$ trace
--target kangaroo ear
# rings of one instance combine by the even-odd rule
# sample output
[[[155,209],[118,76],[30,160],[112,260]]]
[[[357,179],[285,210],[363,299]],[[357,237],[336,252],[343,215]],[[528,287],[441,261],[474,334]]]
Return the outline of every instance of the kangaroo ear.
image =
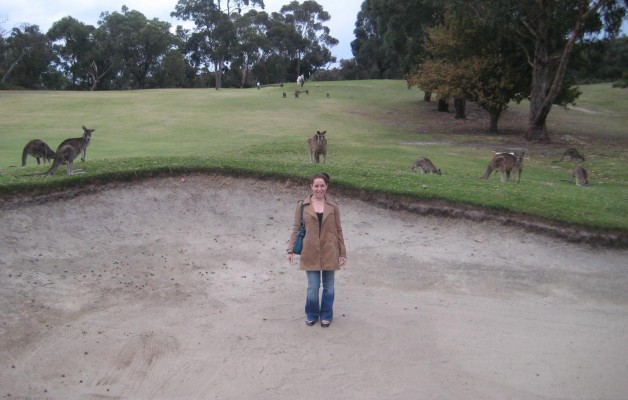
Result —
[[[326,134],[326,130],[322,132],[323,135]]]

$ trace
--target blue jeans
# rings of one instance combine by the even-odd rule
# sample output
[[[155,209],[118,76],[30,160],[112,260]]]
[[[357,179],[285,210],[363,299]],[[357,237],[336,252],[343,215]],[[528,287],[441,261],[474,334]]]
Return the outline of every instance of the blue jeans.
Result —
[[[308,282],[307,295],[305,307],[305,311],[307,320],[314,321],[319,319],[324,320],[331,321],[333,317],[334,287],[334,275],[335,271],[306,271]],[[321,275],[323,288],[321,301],[319,306],[319,289],[321,285]]]

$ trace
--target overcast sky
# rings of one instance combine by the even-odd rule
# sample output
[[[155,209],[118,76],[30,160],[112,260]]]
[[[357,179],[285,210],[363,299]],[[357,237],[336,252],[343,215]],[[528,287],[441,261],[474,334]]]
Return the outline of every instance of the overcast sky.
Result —
[[[177,0],[112,0],[108,1],[96,0],[0,0],[0,20],[4,29],[8,30],[26,23],[40,26],[40,32],[46,33],[53,23],[69,15],[86,24],[96,26],[101,12],[105,11],[109,12],[120,11],[124,4],[131,10],[137,10],[143,14],[149,19],[157,18],[171,23],[174,28],[177,24],[186,26],[184,22],[170,17],[170,13],[174,10]],[[353,32],[357,15],[363,0],[317,0],[330,15],[331,19],[326,24],[331,30],[330,34],[339,40],[339,44],[331,48],[332,53],[338,60],[352,58],[350,43],[355,38]],[[283,5],[289,4],[292,0],[264,0],[265,10],[270,13],[279,10]]]

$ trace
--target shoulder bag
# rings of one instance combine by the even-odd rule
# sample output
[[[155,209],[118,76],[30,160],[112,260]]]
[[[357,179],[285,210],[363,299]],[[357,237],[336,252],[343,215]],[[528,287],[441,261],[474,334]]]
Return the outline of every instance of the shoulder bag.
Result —
[[[302,199],[301,204],[301,218],[300,225],[298,230],[296,239],[294,244],[293,251],[294,254],[301,254],[303,247],[303,240],[306,233],[306,231],[304,223],[304,202]]]

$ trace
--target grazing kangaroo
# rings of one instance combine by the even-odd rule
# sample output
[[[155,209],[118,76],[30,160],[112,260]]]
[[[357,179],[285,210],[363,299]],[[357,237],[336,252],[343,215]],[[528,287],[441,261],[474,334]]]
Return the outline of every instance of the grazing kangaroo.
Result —
[[[57,150],[51,167],[47,172],[34,174],[29,174],[28,176],[52,176],[61,164],[67,164],[67,174],[70,175],[82,173],[82,170],[74,170],[73,165],[74,160],[81,154],[85,154],[85,150],[91,139],[91,133],[95,130],[83,127],[84,131],[82,138],[74,139],[68,139],[61,144]]]
[[[28,142],[23,150],[22,157],[22,166],[26,165],[28,155],[35,157],[39,166],[41,157],[44,163],[54,159],[55,153],[46,143],[38,139],[36,139]]]
[[[522,165],[524,152],[517,152],[513,154],[509,153],[497,153],[490,162],[486,170],[485,175],[480,179],[488,179],[491,173],[495,170],[499,170],[501,175],[501,181],[506,182],[510,180],[510,172],[515,169],[518,171],[518,176],[517,183],[519,183],[523,167]]]
[[[326,131],[322,132],[318,131],[313,137],[307,139],[307,145],[308,151],[310,158],[311,163],[320,163],[320,156],[323,155],[323,164],[326,160],[327,146],[327,141],[325,137]]]
[[[89,144],[91,139],[91,135],[96,129],[89,129],[82,125],[83,132],[83,136],[80,138],[70,138],[65,140],[61,143],[57,149],[57,152],[64,146],[69,144],[75,147],[82,147],[82,152],[81,150],[82,155],[81,159],[84,163],[86,155],[86,149]]]
[[[283,92],[283,98],[286,98],[286,92]]]
[[[576,161],[578,160],[585,161],[585,157],[581,154],[580,154],[576,148],[570,148],[564,152],[561,158],[558,162],[560,162],[564,160],[564,159],[568,157],[572,161]]]
[[[417,168],[420,168],[423,174],[430,173],[434,173],[440,175],[441,175],[441,170],[436,168],[434,164],[428,159],[423,157],[416,159],[412,168],[413,173]]]
[[[587,171],[582,167],[578,167],[572,172],[572,176],[569,180],[570,184],[574,179],[575,178],[576,180],[576,185],[579,186],[589,186],[588,177]]]

